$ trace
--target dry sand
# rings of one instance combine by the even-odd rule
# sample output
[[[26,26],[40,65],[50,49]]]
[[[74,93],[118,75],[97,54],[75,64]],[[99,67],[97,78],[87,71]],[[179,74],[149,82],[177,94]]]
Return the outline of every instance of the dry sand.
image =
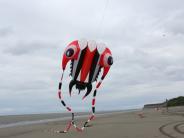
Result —
[[[99,117],[96,117],[96,119],[90,123],[91,127],[89,127],[82,132],[78,132],[73,128],[67,133],[55,133],[54,130],[60,130],[64,129],[65,125],[66,125],[67,121],[62,121],[31,125],[13,127],[5,128],[0,128],[0,138],[80,138],[136,138],[184,138],[184,117],[180,114],[183,114],[184,112],[176,112],[179,108],[170,110],[169,111],[173,113],[168,113],[164,110],[157,111],[152,109],[141,111],[125,113],[116,113]],[[76,120],[80,122],[82,120]]]

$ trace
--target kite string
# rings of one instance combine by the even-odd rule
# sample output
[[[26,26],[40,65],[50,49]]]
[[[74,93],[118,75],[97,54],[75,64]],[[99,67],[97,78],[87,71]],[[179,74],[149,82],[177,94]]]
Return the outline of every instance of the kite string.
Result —
[[[105,19],[105,15],[109,2],[109,0],[106,0],[106,2],[102,13],[102,17],[100,21],[99,22],[99,23],[96,28],[96,32],[99,32],[99,35],[96,36],[100,37],[103,36],[103,31],[102,26]]]

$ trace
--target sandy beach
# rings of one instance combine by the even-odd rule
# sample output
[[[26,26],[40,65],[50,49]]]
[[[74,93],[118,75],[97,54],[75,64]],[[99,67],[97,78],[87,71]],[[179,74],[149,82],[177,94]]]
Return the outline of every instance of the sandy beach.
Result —
[[[5,128],[0,128],[0,138],[62,138],[78,138],[76,137],[85,138],[113,138],[111,137],[118,138],[175,138],[184,138],[184,118],[183,114],[184,112],[183,107],[177,108],[170,109],[168,114],[165,109],[163,110],[148,109],[146,110],[127,112],[116,112],[108,114],[101,116],[97,116],[94,121],[91,122],[89,127],[82,132],[78,132],[73,128],[67,133],[55,133],[55,130],[63,130],[68,120],[62,121],[56,121],[38,124],[27,125],[21,126],[17,126]],[[84,119],[77,119],[78,123],[80,123],[80,121],[84,121]]]

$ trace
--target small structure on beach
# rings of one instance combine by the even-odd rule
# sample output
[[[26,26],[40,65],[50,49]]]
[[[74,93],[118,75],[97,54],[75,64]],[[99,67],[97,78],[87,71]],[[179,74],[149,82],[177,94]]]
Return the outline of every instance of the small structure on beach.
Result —
[[[165,108],[167,105],[167,103],[165,102],[161,103],[151,104],[148,104],[144,105],[143,109],[147,109],[154,108],[158,109],[161,108]]]
[[[166,102],[153,104],[148,104],[144,105],[143,109],[147,109],[154,108],[158,109],[161,108],[167,108],[168,111],[168,107],[179,106],[184,106],[184,96],[178,96],[180,97],[173,98],[168,100],[167,98],[165,101]]]

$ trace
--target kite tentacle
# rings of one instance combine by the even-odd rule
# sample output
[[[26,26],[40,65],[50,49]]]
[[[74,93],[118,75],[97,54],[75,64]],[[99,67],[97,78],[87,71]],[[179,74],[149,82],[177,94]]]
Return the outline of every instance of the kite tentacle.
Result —
[[[73,125],[75,129],[79,132],[82,132],[91,120],[93,120],[95,116],[95,111],[96,97],[97,91],[99,87],[100,87],[102,82],[104,78],[103,76],[102,76],[100,81],[96,84],[96,87],[93,93],[92,106],[92,114],[84,124],[83,127],[80,128],[76,125],[74,117],[74,113],[73,113],[71,108],[68,106],[66,104],[63,99],[62,92],[61,93],[62,82],[64,74],[64,71],[63,71],[60,82],[59,81],[59,85],[58,96],[61,101],[62,105],[68,110],[66,111],[72,112],[72,120],[68,122],[68,124],[66,126],[65,130],[63,131],[64,133],[68,132],[72,125]]]
[[[63,131],[64,133],[68,132],[71,127],[72,123],[72,121],[69,121],[67,125],[66,126],[65,130]]]
[[[62,104],[70,113],[72,110],[70,107],[66,105],[65,100],[64,102],[61,89],[62,86],[62,82],[64,74],[64,69],[59,83],[58,92],[58,96],[61,101]]]
[[[64,74],[64,69],[59,83],[58,92],[58,96],[61,101],[62,105],[68,110],[66,111],[72,112],[72,120],[68,122],[64,131],[61,132],[65,133],[68,132],[72,125],[73,125],[76,130],[80,132],[82,131],[76,124],[74,120],[74,113],[73,113],[71,108],[70,107],[66,105],[65,100],[64,102],[61,89],[62,87],[62,82]]]
[[[96,97],[97,91],[101,84],[104,78],[105,77],[101,77],[101,79],[97,84],[95,89],[93,93],[92,106],[92,114],[87,121],[86,121],[81,129],[82,130],[84,130],[85,127],[87,127],[88,123],[95,118],[95,111]]]
[[[66,104],[63,98],[62,91],[61,90],[62,86],[62,82],[64,74],[64,69],[59,83],[58,92],[58,96],[62,104],[67,110],[67,111],[72,112],[72,109],[68,106]],[[73,123],[74,113],[72,113],[72,121],[70,121],[68,122],[64,131],[60,131],[64,133],[68,132],[71,127]]]

